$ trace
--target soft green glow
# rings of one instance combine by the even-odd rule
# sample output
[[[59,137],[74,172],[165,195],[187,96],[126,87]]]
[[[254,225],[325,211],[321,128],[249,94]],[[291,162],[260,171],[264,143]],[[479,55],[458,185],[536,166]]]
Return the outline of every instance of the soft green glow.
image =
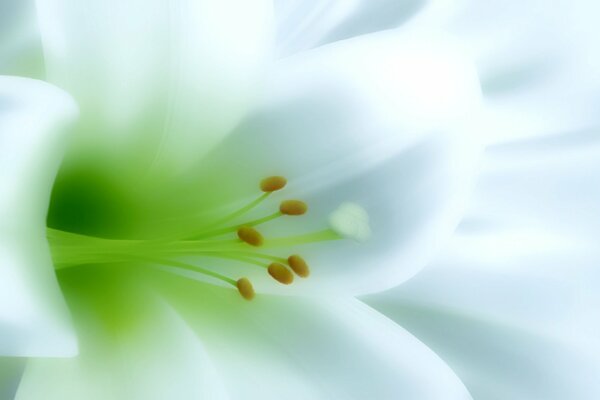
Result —
[[[184,260],[191,257],[207,259],[210,266],[210,259],[219,259],[242,263],[251,268],[259,267],[266,270],[272,261],[287,265],[287,259],[282,257],[258,251],[252,246],[237,238],[237,229],[243,226],[257,226],[284,216],[279,210],[264,217],[252,219],[223,227],[226,223],[240,218],[266,200],[270,193],[266,193],[223,217],[213,217],[214,222],[200,229],[193,238],[124,239],[104,238],[52,228],[47,228],[47,236],[51,247],[56,270],[84,269],[96,265],[126,264],[139,263],[153,265],[160,265],[163,270],[176,273],[182,270],[191,271],[211,279],[215,279],[235,287],[238,277],[233,278],[223,274],[214,267],[206,267]],[[263,248],[293,248],[299,245],[341,239],[341,236],[329,228],[320,231],[291,236],[266,239]]]

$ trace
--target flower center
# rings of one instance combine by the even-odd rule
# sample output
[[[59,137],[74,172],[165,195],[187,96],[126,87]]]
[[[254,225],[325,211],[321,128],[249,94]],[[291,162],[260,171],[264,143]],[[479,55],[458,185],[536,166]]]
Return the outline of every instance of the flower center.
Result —
[[[282,176],[272,176],[262,180],[259,186],[262,193],[252,201],[237,209],[176,238],[144,240],[115,240],[79,234],[51,228],[46,229],[56,270],[61,270],[91,264],[108,264],[142,262],[157,266],[166,271],[179,274],[183,271],[191,271],[209,280],[215,280],[236,288],[244,299],[251,300],[255,295],[253,285],[247,277],[233,278],[211,268],[184,260],[191,257],[206,259],[221,259],[263,269],[271,278],[284,285],[292,284],[295,276],[306,279],[310,274],[310,268],[305,259],[294,251],[295,247],[305,244],[351,238],[359,241],[366,240],[370,233],[367,213],[359,206],[352,203],[344,203],[330,215],[329,227],[317,231],[284,237],[266,238],[260,232],[261,225],[280,218],[295,218],[303,216],[308,212],[308,205],[300,200],[284,200],[279,205],[278,210],[259,218],[252,219],[244,218],[249,212],[268,200],[271,194],[284,188],[288,182]],[[269,253],[274,248],[290,249],[288,258]]]

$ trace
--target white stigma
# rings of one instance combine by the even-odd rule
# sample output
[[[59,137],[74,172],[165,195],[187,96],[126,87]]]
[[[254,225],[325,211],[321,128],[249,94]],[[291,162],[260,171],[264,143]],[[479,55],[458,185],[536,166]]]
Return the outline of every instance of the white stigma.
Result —
[[[365,209],[357,204],[347,202],[342,204],[333,212],[329,215],[329,224],[331,229],[343,237],[352,239],[359,242],[365,242],[371,237],[371,230],[369,224],[369,216]]]

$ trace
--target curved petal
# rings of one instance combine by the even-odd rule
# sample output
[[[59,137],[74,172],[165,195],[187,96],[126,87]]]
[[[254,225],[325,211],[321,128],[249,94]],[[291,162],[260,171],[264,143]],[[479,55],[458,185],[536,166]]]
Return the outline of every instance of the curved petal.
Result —
[[[80,323],[81,352],[78,357],[67,359],[29,359],[15,398],[20,400],[33,399],[66,400],[91,399],[138,400],[175,398],[180,399],[228,399],[227,395],[204,349],[193,333],[168,306],[146,296],[144,306],[136,309],[136,313],[127,315],[129,330],[117,332],[106,330],[99,320],[90,319],[93,313],[85,312],[78,319]],[[123,317],[124,312],[140,306],[129,303],[120,310],[113,310],[113,318]]]
[[[600,301],[597,289],[600,282],[597,268],[600,257],[595,239],[598,235],[598,204],[600,193],[594,183],[600,178],[599,137],[598,132],[582,132],[531,139],[490,148],[482,170],[482,176],[473,197],[473,204],[453,239],[433,264],[412,280],[387,293],[370,297],[366,301],[420,337],[446,359],[462,378],[474,395],[484,398],[532,399],[597,398],[600,394],[597,372],[600,367],[599,319],[597,311]]]
[[[347,291],[357,294],[385,290],[406,281],[417,273],[436,255],[439,248],[452,234],[462,217],[469,198],[475,164],[475,159],[468,144],[454,142],[450,139],[436,135],[414,147],[406,150],[379,166],[344,183],[333,184],[306,197],[316,213],[325,214],[336,206],[342,198],[350,199],[368,210],[372,236],[366,243],[355,243],[348,240],[333,244],[320,244],[306,251],[306,257],[315,261],[313,277],[316,287],[323,285],[333,291]]]
[[[377,398],[382,399],[471,399],[462,384],[437,356],[404,330],[368,307],[355,300],[327,298],[311,299],[260,296],[249,303],[239,297],[237,293],[173,276],[160,276],[159,286],[166,296],[197,333],[205,345],[220,375],[230,391],[232,398],[351,399]]]
[[[69,323],[66,308],[57,284],[46,238],[46,215],[51,189],[66,140],[66,126],[76,117],[76,107],[71,98],[63,92],[45,83],[22,78],[0,77],[0,345],[0,354],[18,356],[51,356],[72,355],[76,350],[76,342]]]
[[[136,1],[96,0],[83,3],[75,0],[37,0],[39,19],[50,81],[68,90],[80,103],[83,124],[78,135],[84,146],[77,149],[77,156],[84,160],[90,154],[113,163],[115,176],[127,175],[128,182],[148,175],[178,172],[195,162],[224,136],[238,121],[252,102],[268,51],[272,8],[269,0],[249,2],[240,0],[212,1],[168,0]]]
[[[341,2],[337,1],[317,1],[277,0],[275,5],[277,28],[277,45],[279,54],[285,56],[320,45],[347,38],[386,29],[396,27],[409,18],[423,6],[423,1],[415,0],[392,1],[388,0],[358,0]]]
[[[413,26],[419,29],[425,27],[429,28],[431,22],[441,18],[446,19],[458,8],[455,0],[439,0],[435,1],[417,0],[352,0],[348,1],[288,0],[276,0],[275,5],[277,29],[277,48],[279,56],[286,56],[337,41],[352,38],[357,36],[407,25]]]
[[[564,249],[570,244],[594,248],[593,238],[599,234],[600,227],[597,222],[600,217],[597,204],[600,199],[600,193],[595,183],[600,177],[600,134],[598,128],[582,131],[575,130],[556,135],[548,135],[534,139],[527,139],[490,147],[482,166],[480,182],[474,194],[473,203],[464,223],[465,232],[475,237],[478,225],[484,231],[495,228],[492,233],[516,231],[533,233],[545,231],[548,236],[563,237]]]
[[[527,261],[527,271],[497,271],[492,264],[498,261],[480,257],[468,260],[443,253],[443,259],[424,271],[412,280],[390,292],[370,296],[366,302],[398,323],[420,338],[449,363],[475,397],[495,399],[507,398],[521,400],[536,398],[555,400],[570,398],[593,399],[600,395],[597,373],[600,363],[597,336],[598,326],[594,315],[598,302],[590,302],[584,275],[573,273],[566,279],[554,277],[549,274],[532,276],[534,270],[542,270],[546,267],[553,268],[552,264],[556,254],[546,255],[535,261]],[[467,253],[466,244],[472,249],[477,243],[451,244]],[[524,257],[519,257],[508,268],[516,268],[523,264]],[[588,315],[592,320],[585,321]]]
[[[365,245],[327,243],[310,248],[284,249],[306,252],[314,262],[314,277],[284,290],[361,293],[389,288],[407,279],[420,269],[437,245],[455,226],[463,208],[479,150],[478,139],[472,136],[477,116],[479,96],[477,79],[470,65],[450,43],[431,39],[418,39],[387,33],[341,42],[285,61],[276,80],[271,100],[263,111],[244,124],[204,161],[203,167],[206,172],[198,184],[209,189],[216,199],[241,198],[255,190],[256,182],[263,176],[282,173],[292,181],[282,195],[309,200],[310,213],[305,217],[279,220],[259,228],[268,237],[308,232],[326,227],[327,215],[343,202],[349,201],[361,204],[372,217],[373,239]],[[277,285],[265,280],[258,285],[260,291],[277,290]],[[197,203],[210,205],[211,198],[206,196]],[[250,278],[258,282],[264,274],[257,273]]]
[[[461,37],[461,41],[471,52],[481,74],[483,92],[488,98],[489,108],[486,113],[489,120],[488,129],[483,134],[489,142],[496,143],[525,137],[534,137],[560,133],[566,130],[588,128],[596,123],[598,83],[597,71],[600,64],[600,53],[594,39],[600,33],[594,17],[598,12],[598,5],[584,0],[571,1],[561,0],[552,3],[550,8],[546,1],[536,0],[503,2],[468,0],[451,23],[449,29]]]

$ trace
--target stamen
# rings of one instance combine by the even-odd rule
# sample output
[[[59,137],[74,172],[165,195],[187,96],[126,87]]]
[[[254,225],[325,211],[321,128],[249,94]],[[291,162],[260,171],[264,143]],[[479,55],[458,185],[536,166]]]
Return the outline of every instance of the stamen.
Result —
[[[219,257],[224,258],[239,259],[243,261],[248,260],[248,261],[253,260],[255,264],[260,263],[265,269],[267,266],[256,259],[262,259],[279,262],[280,263],[287,263],[287,259],[283,257],[279,257],[268,254],[249,251],[243,251],[238,247],[236,248],[232,248],[210,249],[209,250],[188,248],[181,248],[177,250],[172,250],[171,253],[182,255],[196,255],[212,257]]]
[[[287,180],[281,176],[272,176],[264,179],[260,182],[260,189],[264,192],[270,193],[282,189],[287,184]]]
[[[280,207],[280,211],[278,211],[269,215],[249,221],[245,223],[209,231],[205,231],[197,235],[192,239],[202,239],[221,235],[238,230],[240,227],[244,226],[253,227],[270,221],[278,218],[284,215],[303,215],[307,210],[307,206],[304,202],[297,200],[289,200],[281,203]]]
[[[238,217],[248,212],[259,204],[271,193],[284,187],[287,182],[284,177],[278,176],[272,176],[262,180],[260,186],[265,193],[249,204],[210,225],[205,227],[199,232],[197,232],[193,235],[188,237],[188,240],[195,239],[203,239],[221,235],[238,230],[241,226],[254,226],[265,223],[285,215],[302,215],[306,213],[307,209],[306,203],[298,200],[286,200],[281,203],[279,211],[269,215],[237,225],[216,229],[214,229],[226,222]]]
[[[249,301],[253,299],[255,297],[255,293],[253,287],[251,283],[248,279],[244,277],[245,278],[240,278],[236,283],[237,288],[241,296],[245,299]]]
[[[304,244],[327,241],[343,239],[344,238],[331,229],[327,229],[315,232],[292,236],[270,239],[265,243],[265,247],[284,247]]]
[[[278,262],[281,263],[286,263],[286,259],[282,257],[279,257],[268,254],[252,252],[236,251],[234,251],[234,254],[238,254],[243,255],[250,257],[260,258]]]
[[[201,230],[187,236],[187,239],[196,239],[205,237],[216,236],[215,232],[221,232],[221,230],[210,230],[220,226],[228,222],[245,214],[263,202],[271,193],[267,192],[268,193],[264,193],[254,200],[248,204],[235,211],[224,217],[208,225],[204,226]],[[224,234],[225,233],[230,232],[229,227],[222,230]]]
[[[241,278],[236,281],[213,271],[205,269],[201,267],[176,260],[164,259],[156,259],[140,256],[135,256],[134,258],[150,262],[159,263],[163,265],[170,265],[180,269],[182,269],[200,273],[217,279],[236,287],[243,298],[247,300],[251,300],[256,296],[251,282],[246,278]]]
[[[216,228],[228,222],[245,214],[259,205],[273,192],[282,189],[288,183],[284,176],[272,176],[264,179],[260,182],[260,188],[264,193],[257,198],[246,205],[218,220],[208,225],[203,227],[201,231],[195,233],[189,236],[188,239],[192,239],[197,238],[210,236],[214,236],[215,232],[210,232],[209,229]],[[231,232],[227,228],[223,233]]]
[[[222,281],[236,287],[236,281],[230,278],[213,271],[191,264],[176,260],[156,258],[145,257],[143,256],[135,255],[131,257],[133,258],[153,263],[158,263],[164,265],[170,265],[182,269],[200,273]]]
[[[203,239],[222,235],[228,233],[236,231],[242,226],[246,226],[250,227],[262,224],[271,220],[278,218],[282,216],[281,212],[277,212],[267,216],[256,219],[245,223],[210,231],[206,231],[201,234],[194,237],[194,239]]]
[[[251,227],[247,226],[242,226],[237,230],[237,234],[240,239],[245,242],[251,245],[256,247],[261,246],[264,242],[262,235],[258,231]]]
[[[271,193],[264,193],[248,204],[233,212],[214,223],[213,226],[216,224],[220,225],[237,217],[241,216],[254,208],[264,201]]]
[[[263,268],[267,268],[267,265],[263,262],[256,260],[252,258],[246,257],[232,253],[210,252],[200,253],[201,256],[220,258],[235,260],[254,265],[259,266]]]
[[[306,204],[302,201],[298,200],[285,200],[280,205],[280,212],[285,215],[291,215],[295,216],[302,215],[306,213],[308,208]]]
[[[48,228],[47,235],[56,269],[68,268],[79,265],[130,262],[134,260],[143,261],[164,266],[167,272],[175,273],[178,269],[192,271],[236,287],[243,299],[250,300],[255,297],[254,289],[250,281],[245,277],[235,280],[208,269],[179,260],[179,257],[189,256],[200,257],[212,257],[228,260],[234,260],[266,269],[270,276],[282,284],[288,285],[292,283],[295,275],[306,279],[310,274],[310,269],[306,261],[297,253],[285,258],[248,249],[247,244],[256,247],[263,246],[267,248],[285,247],[350,238],[360,241],[366,240],[371,234],[368,215],[363,208],[353,203],[343,203],[329,217],[329,228],[318,231],[296,235],[265,240],[259,231],[253,227],[284,216],[297,216],[305,214],[308,210],[307,204],[299,200],[286,200],[280,203],[279,210],[260,218],[228,226],[223,223],[244,215],[264,201],[273,192],[281,189],[288,183],[282,176],[271,176],[260,181],[260,188],[264,193],[254,200],[197,232],[193,238],[179,239],[161,237],[153,240],[118,240],[86,236]],[[230,234],[229,238],[213,238],[224,234]],[[234,238],[236,232],[239,239]]]
[[[295,273],[299,276],[303,278],[308,277],[310,273],[310,269],[304,259],[298,255],[291,255],[288,259],[288,264]]]
[[[293,282],[293,274],[283,265],[279,263],[271,263],[268,268],[268,272],[274,279],[283,284],[288,285]]]
[[[249,222],[244,224],[244,225],[249,226],[254,226],[262,224],[272,220],[281,217],[283,214],[279,211],[274,213],[267,216],[250,221]]]

